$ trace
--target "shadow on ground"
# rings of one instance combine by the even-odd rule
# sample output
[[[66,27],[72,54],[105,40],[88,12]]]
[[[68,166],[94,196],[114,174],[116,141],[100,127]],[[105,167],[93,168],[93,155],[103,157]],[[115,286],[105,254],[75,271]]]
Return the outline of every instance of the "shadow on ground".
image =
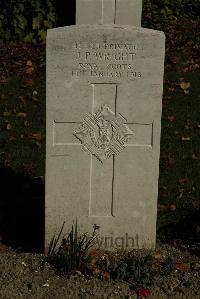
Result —
[[[4,243],[14,248],[19,248],[26,251],[35,252],[40,252],[44,250],[44,237],[45,205],[44,200],[45,196],[44,187],[44,182],[42,182],[41,178],[33,178],[20,174],[15,173],[12,169],[0,167],[1,188],[0,205],[0,235],[2,238]],[[193,254],[200,256],[200,211],[196,210],[180,220],[177,224],[169,224],[160,228],[157,233],[159,241],[162,243],[171,243],[176,242],[178,246],[186,245]]]
[[[196,210],[192,212],[191,212],[185,217],[182,218],[178,223],[174,224],[170,224],[166,225],[159,229],[158,230],[157,235],[159,240],[163,243],[172,244],[178,246],[179,248],[183,248],[188,250],[193,254],[200,256],[200,210]]]
[[[65,26],[75,25],[76,6],[76,0],[72,0],[62,1],[58,0],[60,1],[55,1],[55,5],[56,13],[58,17],[57,25],[58,27]]]
[[[33,252],[43,251],[44,245],[44,194],[44,185],[41,178],[33,178],[19,174],[17,174],[11,169],[7,169],[0,167],[1,188],[0,205],[0,234],[5,244],[13,247],[28,251],[35,251]]]

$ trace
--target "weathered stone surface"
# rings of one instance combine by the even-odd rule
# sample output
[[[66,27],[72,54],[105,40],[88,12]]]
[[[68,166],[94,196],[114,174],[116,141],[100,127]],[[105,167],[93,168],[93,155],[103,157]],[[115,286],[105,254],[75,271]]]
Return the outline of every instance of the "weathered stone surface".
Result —
[[[47,39],[47,137],[46,160],[46,246],[55,231],[60,229],[65,220],[66,227],[70,229],[72,222],[76,217],[83,232],[92,231],[94,223],[100,227],[100,232],[99,244],[108,249],[118,247],[126,249],[131,248],[153,248],[155,244],[157,200],[159,168],[160,136],[161,123],[163,72],[164,68],[164,36],[162,32],[127,26],[97,26],[81,25],[48,30]]]
[[[77,0],[76,3],[77,10],[76,15],[76,25],[89,24],[113,24],[137,26],[141,26],[142,4],[142,0]]]
[[[119,24],[125,25],[136,26],[140,27],[141,26],[142,8],[142,0],[116,0],[116,18],[115,24]]]

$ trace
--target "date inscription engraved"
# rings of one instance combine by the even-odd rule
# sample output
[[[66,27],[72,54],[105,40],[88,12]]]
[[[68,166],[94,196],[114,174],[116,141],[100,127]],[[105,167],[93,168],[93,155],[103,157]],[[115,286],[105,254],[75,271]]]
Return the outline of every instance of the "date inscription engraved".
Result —
[[[118,155],[125,147],[125,145],[128,141],[130,136],[134,134],[125,123],[127,120],[120,114],[116,116],[114,112],[105,104],[94,114],[90,113],[85,117],[83,122],[80,127],[75,130],[74,135],[82,143],[83,149],[94,156],[102,163],[107,159],[114,155]]]

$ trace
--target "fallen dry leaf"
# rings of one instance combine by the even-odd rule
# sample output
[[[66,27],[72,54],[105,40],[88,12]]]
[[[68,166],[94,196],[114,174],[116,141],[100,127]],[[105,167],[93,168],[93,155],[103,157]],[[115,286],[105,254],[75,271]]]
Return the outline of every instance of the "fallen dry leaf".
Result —
[[[6,127],[7,130],[11,130],[12,128],[11,124],[8,123]]]
[[[98,266],[94,266],[93,270],[92,271],[93,275],[99,275],[101,272]]]
[[[24,121],[24,125],[25,127],[29,127],[29,122],[28,121]]]
[[[92,271],[95,267],[96,266],[95,263],[90,263],[92,262],[88,263],[87,264],[87,269]]]
[[[190,141],[192,139],[189,137],[182,137],[181,140],[184,141]]]
[[[23,82],[24,85],[27,86],[32,86],[33,84],[33,80],[31,79],[24,79]]]
[[[20,101],[24,104],[26,104],[26,98],[24,96],[20,96],[18,97]]]
[[[37,97],[36,96],[32,96],[32,99],[33,103],[38,103],[39,101]]]
[[[196,64],[193,66],[194,70],[199,69],[200,67],[198,64]]]
[[[178,195],[178,199],[181,199],[183,197],[183,193],[181,193]]]
[[[154,257],[154,258],[159,260],[163,257],[162,256],[160,253],[156,253]]]
[[[173,122],[175,119],[176,118],[172,115],[171,115],[167,117],[169,121]]]
[[[183,68],[183,72],[185,72],[185,73],[189,71],[189,69],[190,68],[187,67]]]
[[[175,211],[176,210],[176,206],[177,205],[173,204],[171,205],[170,206],[170,211]]]
[[[170,191],[165,191],[164,192],[163,191],[161,195],[163,196],[161,197],[169,197],[170,195]]]
[[[18,117],[22,117],[23,118],[27,116],[27,114],[23,112],[20,112],[15,115]]]
[[[197,201],[194,201],[192,204],[195,209],[199,209],[200,207],[200,203],[197,199]]]
[[[0,243],[0,253],[2,253],[6,251],[7,249],[7,248],[4,244]]]
[[[198,156],[197,158],[196,154],[193,153],[192,156],[192,160],[198,160]]]
[[[33,65],[31,60],[29,60],[26,62],[26,66],[32,66]]]
[[[8,83],[8,82],[10,79],[11,78],[2,77],[1,76],[0,81],[1,84]]]
[[[7,117],[11,115],[11,112],[4,112],[3,115],[5,117]]]
[[[107,281],[111,280],[110,279],[110,273],[106,271],[102,274],[102,278],[104,282]]]
[[[168,210],[168,206],[160,204],[158,204],[157,207],[159,211],[164,211]]]
[[[172,157],[169,157],[168,161],[169,165],[173,166],[174,165],[176,164],[176,160]]]
[[[186,94],[189,94],[189,90],[184,90],[185,95]]]
[[[188,82],[183,81],[183,82],[180,83],[180,85],[181,89],[186,90],[190,88],[191,84]]]
[[[167,100],[169,100],[173,97],[169,96],[165,96],[166,101]]]
[[[32,75],[34,71],[34,67],[28,67],[26,70],[26,74],[31,75]]]
[[[101,258],[103,260],[106,267],[109,267],[110,265],[111,264],[108,256],[104,254]]]
[[[40,142],[36,142],[35,144],[37,145],[38,149],[41,149],[42,146]]]
[[[80,276],[82,276],[82,272],[78,270],[74,270],[76,271],[74,272]]]
[[[184,178],[180,178],[179,180],[179,184],[183,186],[184,185],[186,185],[184,184],[188,181]]]
[[[37,141],[41,141],[43,138],[42,134],[40,131],[39,133],[35,133],[31,135],[31,138],[37,140]]]
[[[97,259],[101,258],[102,254],[103,254],[101,250],[95,249],[91,251],[90,250],[89,256],[92,258]]]
[[[190,264],[188,263],[175,263],[174,268],[175,266],[175,269],[180,271],[183,272],[187,272],[190,268]]]
[[[89,256],[89,260],[90,258],[88,265],[87,263],[87,268],[90,270],[92,270],[96,268],[97,267],[96,263],[99,261],[102,256],[103,253],[101,253],[103,252],[97,249],[93,249],[95,250],[90,251]]]

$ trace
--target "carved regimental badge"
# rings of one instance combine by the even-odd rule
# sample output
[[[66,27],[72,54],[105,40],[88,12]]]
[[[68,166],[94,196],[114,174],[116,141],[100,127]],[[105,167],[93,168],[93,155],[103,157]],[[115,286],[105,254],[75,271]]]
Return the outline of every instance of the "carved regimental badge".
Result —
[[[74,133],[75,137],[79,139],[82,144],[84,150],[85,150],[94,156],[103,163],[103,161],[113,156],[118,154],[125,148],[125,144],[127,143],[130,136],[134,134],[125,123],[126,123],[126,119],[120,114],[116,116],[115,114],[107,105],[103,105],[95,114],[90,113],[86,115],[84,119],[82,124],[76,129]]]

